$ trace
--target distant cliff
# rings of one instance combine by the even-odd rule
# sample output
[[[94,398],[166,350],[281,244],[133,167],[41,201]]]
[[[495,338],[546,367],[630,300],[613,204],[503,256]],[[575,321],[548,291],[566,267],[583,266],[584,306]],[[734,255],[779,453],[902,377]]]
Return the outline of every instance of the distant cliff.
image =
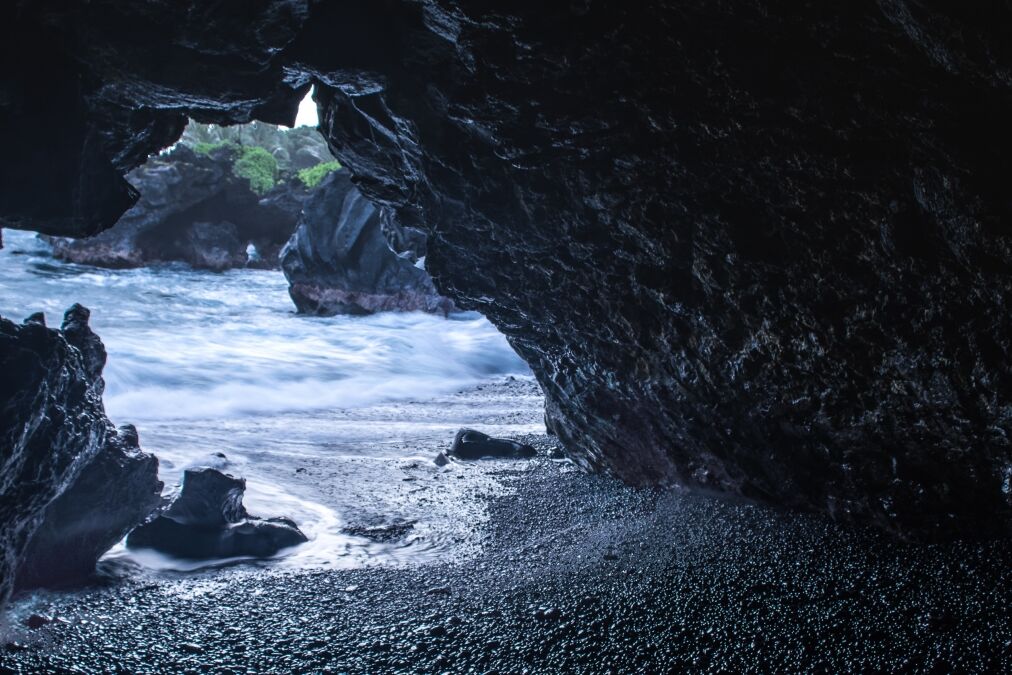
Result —
[[[325,174],[341,167],[329,154],[325,142],[313,128],[305,127],[289,130],[265,124],[224,127],[191,123],[179,144],[169,152],[151,158],[127,177],[141,194],[140,200],[110,230],[86,239],[51,238],[55,256],[70,261],[106,267],[137,267],[155,263],[181,261],[197,268],[220,270],[245,266],[275,268],[278,264],[278,252],[294,230],[303,202]]]

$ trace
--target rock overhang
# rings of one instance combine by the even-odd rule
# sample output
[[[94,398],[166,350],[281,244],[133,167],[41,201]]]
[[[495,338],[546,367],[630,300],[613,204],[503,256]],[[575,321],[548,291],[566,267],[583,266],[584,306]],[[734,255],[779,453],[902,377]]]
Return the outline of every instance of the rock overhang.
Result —
[[[59,109],[69,124],[56,142],[37,149],[12,141],[13,156],[48,156],[61,184],[26,182],[21,194],[5,188],[0,210],[4,223],[58,233],[92,234],[131,198],[118,175],[179,135],[181,114],[216,123],[289,120],[311,80],[316,82],[322,130],[363,193],[388,209],[402,224],[429,232],[428,266],[440,290],[460,306],[484,311],[532,366],[548,397],[549,425],[582,463],[634,482],[682,482],[877,523],[900,536],[931,537],[1009,533],[1012,503],[1003,483],[1012,466],[1012,380],[1009,333],[1012,208],[1001,190],[1011,156],[1009,51],[995,27],[1010,19],[1000,7],[976,15],[957,8],[867,2],[846,10],[747,2],[725,7],[705,2],[575,3],[553,7],[491,2],[474,7],[448,1],[320,4],[275,1],[249,6],[156,3],[114,13],[116,3],[71,3],[55,11],[19,5],[5,49],[36,55],[44,48],[14,34],[66,37],[38,62],[52,85],[31,99],[17,97],[35,81],[27,72],[8,72],[5,128],[34,129],[29,112]]]

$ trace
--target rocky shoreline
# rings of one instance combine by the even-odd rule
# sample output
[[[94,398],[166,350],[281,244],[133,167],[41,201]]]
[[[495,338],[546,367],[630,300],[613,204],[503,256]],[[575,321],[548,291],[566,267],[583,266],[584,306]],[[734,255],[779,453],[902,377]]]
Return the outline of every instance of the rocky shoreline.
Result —
[[[71,593],[37,593],[12,604],[9,643],[0,653],[0,667],[15,671],[78,670],[261,672],[532,671],[621,672],[698,671],[998,671],[1012,669],[1012,627],[1009,623],[1012,546],[1007,542],[919,545],[900,543],[874,531],[830,523],[823,517],[687,492],[629,488],[610,478],[585,474],[567,461],[548,459],[557,446],[551,437],[530,433],[515,438],[538,449],[537,459],[453,462],[445,469],[424,461],[399,463],[396,489],[407,498],[430,501],[441,522],[467,540],[450,555],[406,564],[327,570],[249,564],[186,574],[131,575]],[[325,458],[289,467],[284,482],[312,486],[320,499],[343,487]],[[459,393],[457,401],[506,396],[521,402],[533,382],[506,380]],[[529,421],[538,408],[529,401],[513,413],[485,417],[486,429]],[[450,439],[429,437],[413,445],[421,456],[448,449]],[[49,622],[34,631],[23,625],[33,615]],[[369,506],[348,521],[366,522]]]

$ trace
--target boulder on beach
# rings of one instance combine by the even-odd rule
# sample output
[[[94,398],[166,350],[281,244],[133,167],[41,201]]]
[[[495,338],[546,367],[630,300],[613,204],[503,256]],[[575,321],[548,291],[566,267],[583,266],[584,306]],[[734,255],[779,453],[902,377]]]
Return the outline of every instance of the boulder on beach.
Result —
[[[242,502],[246,481],[211,468],[199,468],[185,471],[180,493],[171,503],[153,518],[133,531],[127,539],[127,546],[133,548],[149,548],[181,558],[194,559],[226,558],[243,556],[268,557],[282,549],[309,541],[294,522],[286,518],[261,519],[248,514]]]
[[[95,379],[85,367],[81,353],[62,331],[47,328],[42,317],[33,314],[33,320],[21,325],[0,317],[0,397],[0,468],[0,610],[13,590],[15,573],[29,540],[39,525],[46,507],[65,490],[67,486],[102,448],[109,429]]]
[[[102,371],[106,361],[105,347],[89,325],[90,311],[77,303],[66,312],[61,330],[47,328],[44,314],[34,312],[21,326],[0,317],[0,400],[5,402],[0,413],[0,591],[0,606],[12,590],[78,583],[91,573],[98,558],[157,507],[161,486],[157,478],[157,459],[139,450],[136,430],[127,425],[117,430],[104,414],[101,396],[104,389]]]
[[[144,520],[159,504],[162,485],[158,478],[158,458],[141,450],[136,429],[129,424],[116,429],[104,414],[101,397],[106,385],[101,377],[106,358],[105,347],[89,325],[90,311],[79,304],[69,308],[59,331],[46,328],[46,316],[36,311],[19,326],[0,318],[0,368],[5,374],[0,399],[7,402],[0,420],[0,436],[7,440],[0,449],[0,463],[5,481],[0,490],[0,604],[10,590],[73,585],[88,579],[100,557],[133,527]]]
[[[461,459],[502,458],[530,458],[536,456],[537,452],[532,446],[508,439],[496,438],[474,430],[465,428],[458,431],[455,437],[449,455]]]
[[[161,503],[162,482],[158,478],[158,459],[153,455],[140,450],[137,430],[131,425],[123,425],[118,430],[110,429],[102,449],[62,494],[47,507],[41,524],[30,541],[15,577],[15,588],[21,590],[43,587],[61,587],[82,583],[94,572],[97,561],[135,526],[149,516]]]

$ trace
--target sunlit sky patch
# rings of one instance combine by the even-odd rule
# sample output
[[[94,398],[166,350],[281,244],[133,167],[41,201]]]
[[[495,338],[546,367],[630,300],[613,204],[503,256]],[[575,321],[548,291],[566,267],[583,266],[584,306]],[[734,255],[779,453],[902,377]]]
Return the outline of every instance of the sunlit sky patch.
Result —
[[[318,117],[316,105],[312,98],[312,90],[309,91],[301,102],[298,111],[296,119],[295,126],[299,126],[306,125],[315,127],[318,123]]]

